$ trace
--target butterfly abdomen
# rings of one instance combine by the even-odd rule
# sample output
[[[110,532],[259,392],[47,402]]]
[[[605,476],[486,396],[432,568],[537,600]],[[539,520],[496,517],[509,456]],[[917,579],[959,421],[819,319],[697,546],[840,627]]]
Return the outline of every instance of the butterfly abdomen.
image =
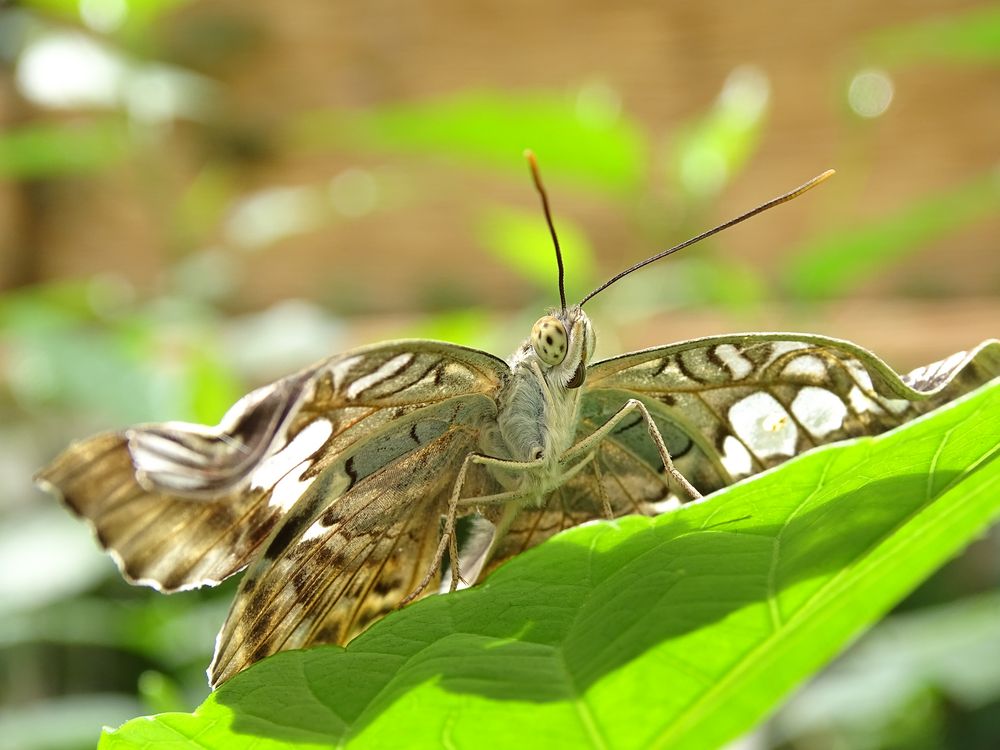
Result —
[[[503,457],[519,461],[526,461],[538,459],[545,453],[546,443],[545,406],[541,389],[529,371],[522,369],[516,371],[508,387],[502,392],[497,420],[500,432],[508,455]]]

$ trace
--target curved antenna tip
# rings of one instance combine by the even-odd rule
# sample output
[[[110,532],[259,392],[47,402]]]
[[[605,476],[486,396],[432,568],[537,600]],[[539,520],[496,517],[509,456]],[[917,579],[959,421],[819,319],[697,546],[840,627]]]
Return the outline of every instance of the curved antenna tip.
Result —
[[[835,169],[827,170],[794,189],[769,201],[726,222],[642,261],[617,274],[584,297],[579,303],[581,307],[589,300],[622,278],[649,264],[674,253],[730,227],[740,223],[766,210],[787,202],[805,193],[835,174]]]
[[[537,191],[540,196],[546,221],[555,250],[558,272],[558,283],[561,307],[564,312],[567,308],[564,279],[564,266],[560,246],[552,218],[546,192],[542,183],[539,167],[533,151],[529,148],[524,150],[524,156],[529,163],[532,178]]]

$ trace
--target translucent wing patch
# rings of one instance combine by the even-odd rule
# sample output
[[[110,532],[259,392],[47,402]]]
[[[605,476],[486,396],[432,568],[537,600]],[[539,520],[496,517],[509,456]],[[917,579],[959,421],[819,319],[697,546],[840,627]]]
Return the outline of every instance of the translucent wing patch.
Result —
[[[332,463],[347,449],[391,429],[393,422],[426,407],[468,393],[494,394],[504,383],[510,368],[503,361],[482,352],[434,342],[393,342],[345,353],[249,394],[232,407],[218,426],[210,427],[175,422],[137,426],[119,433],[106,433],[74,444],[37,475],[36,480],[93,525],[101,545],[110,551],[127,579],[168,592],[216,583],[245,567],[325,465]]]

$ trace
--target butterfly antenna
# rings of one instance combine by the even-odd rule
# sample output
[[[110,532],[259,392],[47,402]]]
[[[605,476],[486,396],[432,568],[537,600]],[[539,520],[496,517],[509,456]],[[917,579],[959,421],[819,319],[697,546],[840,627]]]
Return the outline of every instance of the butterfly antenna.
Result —
[[[542,183],[540,173],[534,153],[530,149],[526,149],[524,155],[529,164],[536,189],[540,195],[546,220],[555,250],[558,269],[558,281],[561,307],[564,312],[567,308],[564,284],[564,265],[559,242],[552,218],[549,204],[546,192]]]
[[[661,252],[636,264],[617,274],[584,297],[579,304],[583,305],[593,297],[624,277],[641,268],[744,221],[767,210],[792,200],[811,189],[835,174],[835,170],[829,169],[800,186],[730,220],[684,242]]]

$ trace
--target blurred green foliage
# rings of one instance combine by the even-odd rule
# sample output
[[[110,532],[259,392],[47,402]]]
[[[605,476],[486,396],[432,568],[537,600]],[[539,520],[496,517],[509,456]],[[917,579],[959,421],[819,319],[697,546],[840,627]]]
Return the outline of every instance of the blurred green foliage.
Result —
[[[34,9],[48,16],[73,23],[77,23],[88,16],[99,18],[106,18],[111,14],[120,19],[120,25],[116,25],[116,30],[126,36],[134,34],[141,38],[149,33],[149,26],[165,14],[194,0],[89,0],[20,0],[20,5]]]
[[[645,175],[649,149],[638,126],[627,117],[621,115],[613,102],[604,102],[586,86],[577,94],[575,103],[545,92],[532,97],[488,91],[472,92],[424,104],[401,105],[360,112],[314,112],[302,116],[295,134],[304,147],[322,148],[390,150],[476,160],[507,172],[524,167],[510,159],[528,144],[544,157],[544,172],[573,179],[601,191],[632,193],[638,189]]]
[[[502,262],[536,285],[542,293],[553,294],[553,263],[551,255],[538,253],[537,249],[551,243],[548,228],[538,218],[537,212],[527,212],[496,206],[484,210],[479,229],[482,245]],[[572,271],[566,280],[567,300],[579,300],[594,286],[595,262],[593,251],[585,232],[573,223],[562,219],[559,223],[559,238],[565,267]]]
[[[35,179],[64,176],[101,170],[121,160],[125,155],[126,135],[120,123],[98,122],[71,126],[59,125],[31,125],[0,134],[0,177],[10,179]]]
[[[864,52],[879,63],[889,66],[900,66],[925,62],[938,62],[950,65],[959,64],[996,64],[1000,59],[1000,9],[994,5],[987,6],[962,13],[950,14],[920,23],[882,30],[869,36],[864,43]]]
[[[790,255],[791,259],[783,274],[784,286],[797,299],[820,299],[842,295],[903,260],[932,241],[954,234],[963,227],[1000,212],[1000,175],[994,170],[954,189],[926,197],[906,206],[895,214],[871,222],[862,226],[829,231],[794,249]]]
[[[694,199],[712,198],[748,163],[760,141],[769,103],[769,81],[761,71],[750,67],[735,70],[730,76],[712,108],[703,116],[681,127],[669,147],[672,182],[685,194]]]
[[[10,394],[21,408],[63,408],[72,412],[83,410],[113,418],[114,422],[174,418],[214,423],[245,388],[220,355],[217,332],[212,331],[218,323],[217,314],[194,301],[161,298],[147,305],[129,305],[114,299],[122,293],[113,280],[97,278],[90,281],[55,284],[11,292],[0,299],[0,318],[7,352],[5,377]]]
[[[173,253],[169,270],[140,301],[129,283],[115,275],[25,287],[0,294],[0,562],[0,691],[0,747],[63,748],[92,747],[99,727],[145,712],[192,709],[207,693],[203,672],[234,586],[164,598],[126,585],[73,519],[31,489],[29,474],[74,437],[136,421],[175,419],[212,423],[248,388],[330,352],[345,323],[327,308],[311,303],[236,316],[247,250],[267,252],[286,236],[361,216],[357,196],[375,190],[381,217],[423,198],[422,186],[396,191],[389,175],[348,171],[343,182],[294,188],[263,186],[252,192],[236,179],[233,164],[268,145],[231,124],[180,112],[190,138],[207,156],[174,205],[150,195],[151,210],[159,211],[163,243]],[[453,171],[458,180],[472,165],[528,191],[525,166],[516,157],[527,144],[537,151],[551,193],[573,190],[622,216],[660,248],[663,238],[705,228],[713,202],[753,161],[767,127],[771,91],[764,75],[751,68],[734,70],[711,105],[669,133],[650,132],[625,110],[614,87],[598,78],[566,91],[518,92],[476,89],[424,101],[358,110],[291,112],[286,120],[290,147],[305,155],[365,155],[387,160],[402,156]],[[887,270],[904,265],[929,241],[949,237],[996,211],[1000,196],[995,175],[983,174],[943,194],[928,195],[888,217],[847,227],[820,220],[812,236],[791,254],[779,284],[748,264],[714,256],[712,246],[635,277],[598,300],[627,322],[671,303],[747,309],[788,296],[814,304],[859,288]],[[161,122],[119,92],[113,103],[24,120],[0,134],[0,179],[29,189],[105,175],[116,169],[155,170],[162,142]],[[1,60],[11,74],[30,41],[45,33],[81,31],[130,71],[158,56],[157,24],[192,0],[26,0],[0,9]],[[989,7],[863,35],[849,52],[858,66],[995,65],[1000,54],[1000,11]],[[868,714],[851,707],[856,722],[846,728],[826,723],[835,700],[821,687],[802,695],[810,709],[778,718],[773,740],[789,746],[820,731],[826,747],[865,734],[877,748],[937,727],[942,713],[956,710],[941,677],[927,693],[891,705]],[[482,252],[537,290],[537,304],[510,328],[525,331],[540,307],[553,303],[553,275],[547,232],[540,215],[492,202],[479,206],[475,224]],[[494,350],[503,339],[494,313],[459,298],[453,305],[399,325],[398,335],[434,337]],[[956,604],[955,627],[921,630],[922,649],[907,652],[877,641],[871,647],[906,675],[934,648],[947,656],[951,643],[979,621]],[[567,256],[571,299],[600,281],[592,239],[565,216],[556,217]],[[966,581],[970,593],[996,586],[1000,571],[958,561],[947,586]],[[855,690],[869,675],[863,668],[842,678],[841,692]],[[864,140],[872,126],[846,109]],[[992,686],[980,696],[980,706],[1000,699]],[[346,312],[352,291],[347,280],[339,313]],[[233,229],[239,216],[251,219],[241,234]],[[848,82],[839,79],[832,95],[840,97]],[[364,294],[353,289],[358,308],[364,309]],[[868,140],[854,158],[867,159]]]

